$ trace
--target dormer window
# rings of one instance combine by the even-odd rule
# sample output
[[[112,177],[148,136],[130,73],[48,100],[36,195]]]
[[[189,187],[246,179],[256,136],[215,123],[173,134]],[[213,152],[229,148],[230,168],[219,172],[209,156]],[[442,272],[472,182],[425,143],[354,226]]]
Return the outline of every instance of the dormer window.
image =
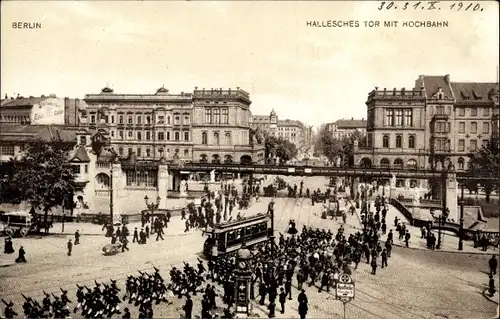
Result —
[[[463,91],[460,91],[461,95],[464,100],[469,100],[470,98],[470,96]]]
[[[480,96],[477,94],[476,93],[473,89],[472,91],[472,94],[475,100],[480,100],[482,99],[481,96]]]

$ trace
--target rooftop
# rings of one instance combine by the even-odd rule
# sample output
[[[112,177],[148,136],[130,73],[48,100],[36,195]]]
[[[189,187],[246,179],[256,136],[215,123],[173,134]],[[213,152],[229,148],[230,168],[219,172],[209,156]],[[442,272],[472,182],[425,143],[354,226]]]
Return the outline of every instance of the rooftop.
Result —
[[[498,83],[486,83],[464,82],[452,82],[451,85],[454,95],[456,101],[459,102],[471,100],[472,101],[491,101],[498,97]]]
[[[426,75],[420,75],[418,79],[416,80],[415,85],[415,89],[421,89],[422,87],[425,89],[426,97],[429,99],[433,97],[436,92],[441,88],[445,96],[449,98],[453,98],[453,94],[450,85],[450,78],[449,74],[444,76]]]
[[[13,98],[13,97],[5,99],[2,100],[1,105],[2,108],[21,107],[29,107],[40,103],[50,98],[55,97],[55,96],[48,97],[42,96],[44,97],[27,97],[29,98],[21,97]]]
[[[76,133],[80,128],[72,128],[61,125],[23,125],[11,123],[3,123],[0,132],[0,136],[2,141],[20,142],[27,141],[34,138],[41,138],[44,140],[49,141],[55,138],[67,142],[76,142]]]
[[[337,126],[337,128],[345,128],[349,129],[349,128],[353,129],[360,128],[366,128],[367,124],[367,121],[363,119],[353,119],[349,120],[345,119],[341,119],[331,123],[328,124]]]

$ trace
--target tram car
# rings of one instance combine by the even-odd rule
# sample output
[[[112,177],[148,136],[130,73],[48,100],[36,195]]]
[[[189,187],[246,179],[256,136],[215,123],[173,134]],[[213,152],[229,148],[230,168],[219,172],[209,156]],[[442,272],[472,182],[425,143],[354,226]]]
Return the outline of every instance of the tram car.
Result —
[[[272,235],[271,223],[271,219],[270,215],[259,214],[239,220],[216,225],[213,229],[209,229],[206,233],[208,237],[204,243],[203,252],[208,259],[212,259],[227,255],[233,255],[241,246],[244,241],[247,247],[256,246],[266,244]]]

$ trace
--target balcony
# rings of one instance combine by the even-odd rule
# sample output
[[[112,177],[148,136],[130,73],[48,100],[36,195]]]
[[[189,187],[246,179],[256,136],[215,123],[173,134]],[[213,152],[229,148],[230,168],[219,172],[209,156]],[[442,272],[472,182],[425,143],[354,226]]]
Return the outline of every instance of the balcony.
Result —
[[[447,121],[449,118],[449,116],[445,114],[435,114],[432,118],[433,121],[439,120],[443,121]]]

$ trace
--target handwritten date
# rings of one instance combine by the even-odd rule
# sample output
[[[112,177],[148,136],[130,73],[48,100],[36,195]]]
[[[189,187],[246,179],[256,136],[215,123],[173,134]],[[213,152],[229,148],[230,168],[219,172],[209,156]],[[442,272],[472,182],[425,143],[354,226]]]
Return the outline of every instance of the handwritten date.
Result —
[[[455,1],[451,2],[433,1],[429,1],[407,2],[403,3],[398,1],[381,1],[377,9],[380,11],[383,10],[387,11],[402,10],[402,11],[409,10],[419,10],[436,11],[440,10],[459,11],[465,11],[482,12],[483,8],[479,2],[459,2]]]

